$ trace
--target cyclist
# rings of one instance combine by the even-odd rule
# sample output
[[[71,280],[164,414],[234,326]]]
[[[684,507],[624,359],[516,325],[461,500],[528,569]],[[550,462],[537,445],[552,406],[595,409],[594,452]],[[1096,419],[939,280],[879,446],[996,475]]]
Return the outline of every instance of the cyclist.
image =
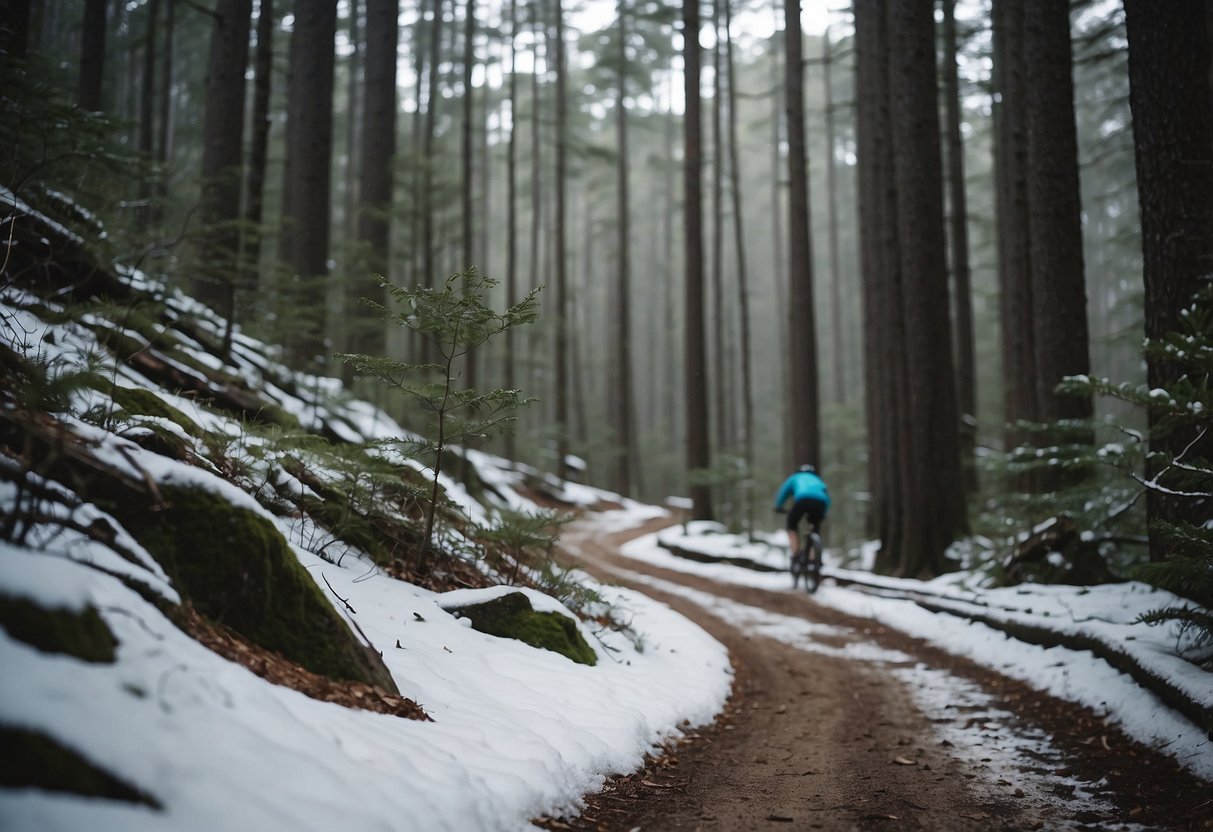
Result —
[[[817,529],[825,518],[830,505],[830,497],[826,484],[817,473],[814,466],[805,464],[788,477],[779,490],[775,499],[775,511],[784,512],[786,503],[791,499],[791,508],[788,512],[786,526],[792,554],[800,551],[798,529],[801,519],[807,519],[810,524],[810,533]]]

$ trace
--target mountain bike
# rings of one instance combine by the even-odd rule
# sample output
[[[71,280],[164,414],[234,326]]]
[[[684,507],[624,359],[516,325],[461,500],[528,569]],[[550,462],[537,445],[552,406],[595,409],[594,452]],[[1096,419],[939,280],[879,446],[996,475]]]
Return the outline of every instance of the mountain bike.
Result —
[[[822,543],[815,524],[809,530],[799,551],[793,554],[791,562],[791,572],[793,583],[793,590],[797,588],[802,580],[808,593],[813,594],[820,584],[822,565]]]

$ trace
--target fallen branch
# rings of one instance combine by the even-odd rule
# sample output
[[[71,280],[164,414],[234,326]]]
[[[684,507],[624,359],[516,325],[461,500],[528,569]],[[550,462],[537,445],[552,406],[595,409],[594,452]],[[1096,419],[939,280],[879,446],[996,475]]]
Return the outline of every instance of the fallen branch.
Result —
[[[340,601],[351,614],[357,614],[355,610],[346,598],[342,598],[331,585],[326,576],[322,572],[322,578],[332,594]]]

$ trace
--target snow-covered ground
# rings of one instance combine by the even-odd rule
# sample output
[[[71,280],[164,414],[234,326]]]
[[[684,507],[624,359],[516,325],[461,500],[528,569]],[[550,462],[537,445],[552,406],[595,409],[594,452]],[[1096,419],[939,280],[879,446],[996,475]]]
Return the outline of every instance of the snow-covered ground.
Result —
[[[691,622],[637,593],[611,586],[600,589],[643,637],[642,650],[618,632],[580,627],[600,659],[595,668],[576,664],[560,655],[472,630],[440,606],[501,590],[459,590],[452,599],[373,572],[355,558],[338,567],[296,546],[296,554],[319,583],[324,579],[357,610],[356,622],[383,657],[402,694],[420,703],[435,721],[428,723],[346,709],[268,683],[239,665],[226,661],[182,633],[151,604],[119,581],[85,564],[102,550],[66,533],[39,552],[0,546],[0,594],[51,608],[97,608],[120,642],[116,663],[99,664],[43,653],[0,632],[0,725],[44,733],[154,799],[164,809],[23,789],[0,789],[0,827],[9,830],[211,830],[215,829],[478,830],[526,828],[531,817],[575,809],[581,794],[598,789],[606,776],[636,769],[646,755],[686,726],[710,722],[728,695],[732,673],[725,650]],[[564,610],[555,600],[537,601],[536,606]]]
[[[113,519],[56,483],[41,480],[22,460],[1,456],[0,517],[10,516],[33,487],[64,495],[37,506],[43,517],[16,543],[0,543],[0,600],[78,612],[93,607],[118,640],[115,662],[91,662],[34,648],[0,624],[0,731],[42,734],[143,795],[158,807],[29,788],[0,787],[0,828],[6,832],[173,830],[518,830],[540,815],[576,811],[582,794],[598,789],[608,776],[633,771],[666,741],[715,718],[729,694],[732,672],[725,649],[697,626],[639,593],[586,581],[629,627],[626,633],[578,621],[578,626],[599,660],[592,668],[558,654],[478,632],[443,608],[501,592],[499,588],[439,594],[385,575],[358,551],[297,511],[267,511],[282,491],[317,495],[282,465],[283,449],[231,413],[212,409],[107,355],[87,323],[113,328],[207,390],[210,384],[193,365],[216,366],[216,359],[180,328],[170,334],[188,362],[129,328],[97,318],[73,321],[57,307],[10,286],[0,297],[0,342],[58,374],[90,368],[99,356],[116,387],[152,392],[207,434],[208,444],[170,418],[128,418],[104,389],[83,388],[57,424],[92,447],[95,458],[151,484],[200,487],[273,523],[332,606],[380,653],[401,694],[421,704],[432,723],[344,708],[272,684],[187,637],[151,601],[175,605],[181,598],[158,563]],[[275,350],[237,333],[227,369],[309,429],[356,443],[409,435],[382,411],[342,393],[339,381],[291,373],[274,361]],[[513,488],[528,473],[487,453],[469,453],[481,480],[493,488],[481,503],[451,477],[439,478],[445,495],[470,522],[492,527],[501,510],[539,511]],[[132,272],[128,282],[164,298],[169,320],[178,315],[218,334],[221,324],[193,300]],[[153,427],[176,438],[196,456],[196,466],[148,451],[130,440]],[[568,483],[560,496],[584,506],[610,499],[644,511],[607,493]],[[210,455],[219,446],[249,474],[221,476]],[[528,590],[534,607],[573,615],[556,600]],[[403,459],[389,446],[375,452],[430,475],[423,462]],[[84,533],[96,523],[116,535],[109,546]],[[466,544],[454,526],[440,531],[445,543]],[[88,412],[115,415],[109,430]],[[310,473],[336,478],[319,460]],[[19,759],[6,761],[7,770],[22,770]],[[122,578],[144,587],[139,595]]]
[[[1213,782],[1213,743],[1207,733],[1124,674],[1089,652],[1056,647],[1046,648],[1013,639],[997,629],[960,617],[930,612],[911,599],[927,597],[938,606],[965,612],[976,608],[991,619],[1025,623],[1063,633],[1078,633],[1115,645],[1207,707],[1213,705],[1213,686],[1210,675],[1176,655],[1176,635],[1170,626],[1151,627],[1134,621],[1140,613],[1178,601],[1177,597],[1135,582],[1095,587],[1023,585],[1011,588],[985,589],[973,574],[955,573],[926,583],[830,569],[831,553],[827,551],[827,579],[814,596],[817,602],[903,631],[1063,699],[1087,705],[1121,726],[1128,735],[1169,755],[1198,776]],[[787,551],[769,542],[749,543],[710,524],[690,524],[637,538],[624,546],[623,554],[632,559],[721,581],[777,591],[792,591],[787,573],[761,571],[721,562],[704,563],[677,556],[660,545],[661,541],[719,558],[751,559],[768,567],[787,566]],[[697,598],[698,602],[722,617],[759,634],[785,632],[786,622],[774,625],[746,609],[727,608],[711,598]],[[888,597],[835,585],[828,576],[862,578],[865,584],[901,597]],[[629,523],[626,510],[595,516],[605,530]]]

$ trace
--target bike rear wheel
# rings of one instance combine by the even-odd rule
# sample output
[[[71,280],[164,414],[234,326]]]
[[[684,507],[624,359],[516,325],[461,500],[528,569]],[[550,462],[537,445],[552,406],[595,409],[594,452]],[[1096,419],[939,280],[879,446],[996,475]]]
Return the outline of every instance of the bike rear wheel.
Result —
[[[821,582],[822,560],[822,544],[818,534],[814,531],[809,538],[808,548],[806,552],[806,574],[805,579],[806,589],[809,594],[814,594]]]
[[[807,589],[809,582],[810,569],[808,553],[803,549],[793,554],[790,567],[793,589],[798,588],[799,584],[803,580]]]

